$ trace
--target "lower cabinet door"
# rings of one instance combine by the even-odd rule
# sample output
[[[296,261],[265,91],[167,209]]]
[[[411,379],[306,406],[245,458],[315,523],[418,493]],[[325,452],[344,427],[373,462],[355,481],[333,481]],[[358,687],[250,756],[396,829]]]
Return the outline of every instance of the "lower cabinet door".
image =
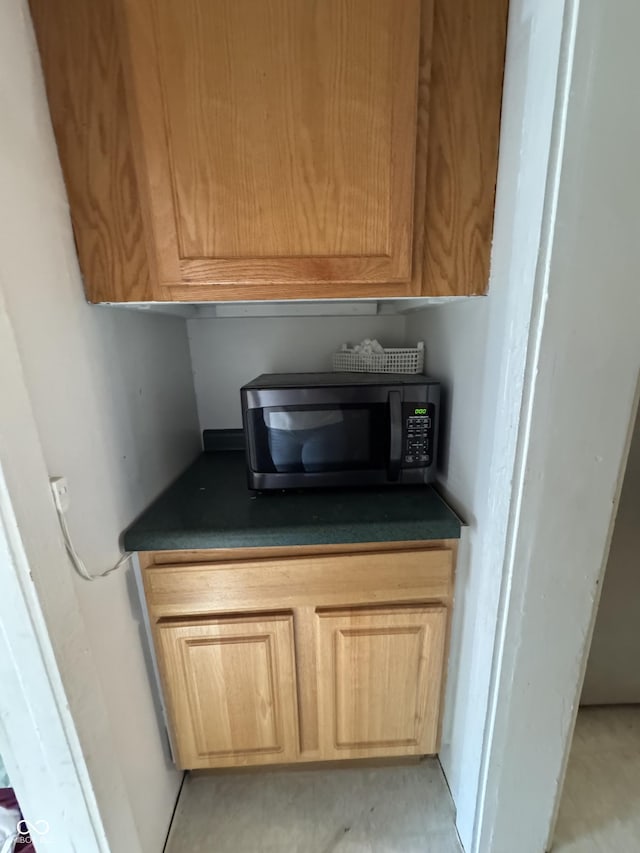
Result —
[[[439,716],[446,631],[447,612],[445,606],[419,606],[318,611],[318,665],[319,739],[322,758],[349,758],[434,753],[438,747]]]
[[[296,760],[298,749],[298,733],[293,634],[293,617],[289,614],[275,614],[256,617],[201,619],[190,622],[161,622],[156,626],[159,660],[170,719],[177,764],[184,769],[286,762]]]

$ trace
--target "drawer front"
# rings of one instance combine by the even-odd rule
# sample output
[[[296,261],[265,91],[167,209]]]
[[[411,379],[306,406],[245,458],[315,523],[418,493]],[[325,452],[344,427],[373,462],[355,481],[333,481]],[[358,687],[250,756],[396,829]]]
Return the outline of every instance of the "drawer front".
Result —
[[[450,601],[453,567],[453,550],[440,548],[398,551],[321,555],[220,563],[151,566],[144,569],[145,590],[152,617],[156,619],[183,615],[239,612],[261,612],[292,607],[325,607],[367,604],[407,603],[417,601]]]

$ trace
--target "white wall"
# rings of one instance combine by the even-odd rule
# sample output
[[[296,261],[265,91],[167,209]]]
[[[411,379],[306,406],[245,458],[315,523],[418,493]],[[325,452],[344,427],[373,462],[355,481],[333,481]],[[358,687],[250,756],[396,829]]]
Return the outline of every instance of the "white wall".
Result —
[[[640,419],[638,417],[631,445],[598,611],[581,700],[582,704],[619,704],[640,703],[640,583]]]
[[[48,822],[47,847],[53,853],[109,853],[105,827],[115,841],[138,837],[120,765],[114,759],[113,738],[102,695],[101,685],[92,659],[60,529],[48,487],[48,474],[13,332],[0,289],[0,387],[3,399],[12,401],[0,419],[0,565],[2,594],[0,598],[0,743],[24,816],[33,823],[44,819]],[[96,802],[107,797],[111,807],[103,821]],[[97,768],[93,781],[88,775]]]
[[[400,315],[365,317],[333,317],[239,318],[196,319],[187,321],[197,401],[201,428],[241,428],[240,387],[262,373],[319,371],[331,369],[331,354],[345,342],[357,343],[366,337],[378,339],[385,346],[404,346],[406,320]]]
[[[68,476],[71,496],[69,523],[76,546],[93,572],[104,570],[117,559],[119,534],[199,451],[199,436],[185,323],[179,319],[91,307],[85,303],[74,247],[65,193],[52,134],[36,48],[25,3],[5,2],[0,7],[0,185],[2,189],[0,240],[0,281],[22,364],[49,474]],[[97,699],[106,707],[113,740],[112,761],[121,765],[142,848],[147,853],[160,851],[180,779],[169,763],[149,685],[131,569],[90,584],[74,576],[75,591],[84,619],[89,654],[99,675],[103,695],[82,697],[80,684],[75,698],[89,706]],[[117,827],[117,798],[98,801],[107,826]],[[65,644],[65,636],[57,636],[53,644]],[[68,562],[62,570],[73,572]]]
[[[521,447],[516,473],[516,493],[506,571],[486,765],[486,795],[480,849],[497,853],[539,853],[550,848],[550,832],[563,779],[630,436],[640,373],[640,252],[638,205],[640,178],[637,166],[640,136],[637,83],[640,66],[637,37],[640,26],[640,6],[636,0],[581,0],[568,4],[564,63],[569,72],[558,116],[559,155],[541,261],[537,300],[541,307],[535,343],[527,373]]]
[[[441,759],[457,809],[457,825],[465,849],[472,850],[502,576],[533,296],[541,234],[558,73],[563,4],[554,0],[532,3],[527,0],[512,0],[510,9],[490,294],[483,299],[434,307],[409,317],[406,335],[426,340],[429,373],[445,382],[445,418],[441,482],[445,493],[470,526],[463,534],[457,570],[452,638]]]
[[[495,585],[499,580],[499,567],[484,565],[481,538],[487,524],[488,478],[487,466],[492,450],[486,435],[486,424],[495,418],[495,401],[486,398],[489,379],[485,378],[490,302],[493,297],[432,308],[409,317],[408,332],[425,339],[428,355],[428,373],[442,382],[441,440],[439,454],[439,484],[443,493],[469,527],[463,528],[457,560],[452,630],[440,759],[456,806],[458,830],[466,850],[470,848],[473,826],[488,679],[484,657],[489,650],[482,645],[492,643],[490,608]]]

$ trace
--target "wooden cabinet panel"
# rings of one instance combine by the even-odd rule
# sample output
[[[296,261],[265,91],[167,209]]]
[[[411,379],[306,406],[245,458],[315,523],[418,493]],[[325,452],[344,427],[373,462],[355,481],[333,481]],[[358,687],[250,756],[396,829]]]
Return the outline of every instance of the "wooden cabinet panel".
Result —
[[[86,292],[91,302],[303,299],[465,295],[486,292],[488,281],[508,0],[248,0],[30,0]]]
[[[446,631],[446,608],[437,606],[417,606],[404,608],[333,611],[318,612],[318,688],[320,751],[324,758],[351,758],[367,756],[434,753],[437,748],[439,711]]]
[[[297,755],[298,736],[292,615],[273,614],[265,617],[166,623],[157,624],[155,634],[179,766],[183,769],[294,761]]]
[[[422,0],[357,0],[345,1],[275,0],[123,0],[133,110],[138,118],[140,171],[145,174],[160,286],[277,283],[377,283],[409,282],[412,276],[413,201]]]
[[[130,127],[124,88],[121,55],[112,0],[29,0],[43,66],[49,106],[69,200],[75,238],[86,290],[89,301],[146,301],[154,299],[154,290],[149,264],[142,218],[142,204],[134,162]]]
[[[445,296],[483,294],[488,288],[493,225],[508,6],[509,0],[437,0],[435,9],[432,58],[426,206],[424,218],[424,250],[423,293]]]
[[[184,769],[429,754],[437,750],[445,652],[451,602],[455,542],[443,540],[433,549],[380,550],[380,544],[371,544],[369,552],[336,553],[334,549],[262,549],[262,560],[250,548],[240,560],[230,560],[228,551],[155,552],[141,555],[144,585],[178,766]]]
[[[450,598],[453,570],[453,553],[451,549],[439,548],[384,552],[377,552],[219,562],[208,564],[151,566],[145,572],[145,588],[150,608],[156,619],[202,613],[236,612],[304,607],[339,606],[365,604],[407,603],[418,600],[446,601]]]

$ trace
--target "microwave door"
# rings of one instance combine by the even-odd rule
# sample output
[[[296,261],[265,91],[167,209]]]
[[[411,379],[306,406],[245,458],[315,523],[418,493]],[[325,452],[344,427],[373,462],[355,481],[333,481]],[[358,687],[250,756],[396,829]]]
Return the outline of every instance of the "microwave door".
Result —
[[[402,456],[402,415],[401,392],[392,390],[388,396],[389,420],[389,446],[388,477],[389,481],[396,481],[399,479]]]
[[[398,485],[402,482],[418,482],[420,471],[404,470],[407,435],[405,420],[408,415],[407,390],[387,383],[358,385],[354,383],[342,386],[298,387],[243,389],[243,413],[247,447],[249,484],[251,488],[265,489],[384,485]],[[425,405],[421,398],[415,405]]]

